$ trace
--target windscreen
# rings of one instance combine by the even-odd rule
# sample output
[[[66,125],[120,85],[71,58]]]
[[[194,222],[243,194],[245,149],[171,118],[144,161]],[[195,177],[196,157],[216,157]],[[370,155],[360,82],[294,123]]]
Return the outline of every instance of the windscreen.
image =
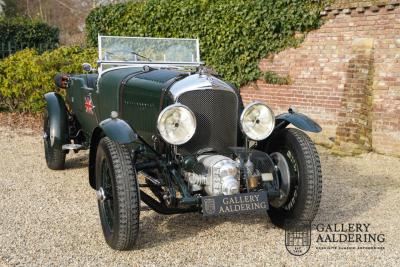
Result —
[[[132,37],[99,36],[99,59],[101,63],[166,63],[175,63],[180,64],[189,63],[199,63],[200,61],[198,39],[186,39],[164,38]]]

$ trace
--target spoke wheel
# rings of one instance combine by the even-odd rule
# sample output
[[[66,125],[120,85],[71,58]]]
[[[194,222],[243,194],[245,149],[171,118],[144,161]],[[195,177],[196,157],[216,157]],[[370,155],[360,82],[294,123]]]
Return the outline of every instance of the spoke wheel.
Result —
[[[136,172],[133,167],[129,152],[126,147],[115,142],[106,137],[100,141],[97,151],[96,158],[96,192],[98,203],[101,224],[106,242],[112,248],[116,250],[128,250],[133,248],[138,238],[139,230],[140,198]]]
[[[105,226],[107,227],[109,232],[112,233],[113,231],[113,222],[114,218],[113,203],[113,189],[111,175],[111,170],[105,157],[101,164],[101,183],[96,193],[99,203],[99,207],[104,215],[106,224]]]

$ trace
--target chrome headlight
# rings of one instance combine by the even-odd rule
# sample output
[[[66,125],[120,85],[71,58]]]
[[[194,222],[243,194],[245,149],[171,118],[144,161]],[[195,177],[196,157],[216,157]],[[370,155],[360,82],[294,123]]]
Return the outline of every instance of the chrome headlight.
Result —
[[[159,115],[157,123],[157,127],[163,139],[170,144],[176,145],[180,145],[185,143],[189,141],[193,136],[196,130],[196,119],[194,113],[187,107],[181,104],[174,104],[165,108]]]
[[[259,141],[267,138],[272,132],[274,128],[275,122],[275,117],[271,109],[266,105],[260,102],[255,102],[248,105],[244,110],[241,115],[240,122],[241,128],[244,134],[250,139],[255,141]]]

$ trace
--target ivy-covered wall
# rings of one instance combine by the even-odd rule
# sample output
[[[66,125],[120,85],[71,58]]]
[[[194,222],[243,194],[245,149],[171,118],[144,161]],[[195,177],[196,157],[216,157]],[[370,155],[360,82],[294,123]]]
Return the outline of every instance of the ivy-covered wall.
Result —
[[[324,4],[309,0],[165,0],[150,0],[142,2],[129,2],[125,4],[110,5],[98,8],[92,11],[86,19],[87,38],[90,45],[96,45],[98,34],[109,35],[199,38],[200,42],[202,60],[231,82],[240,86],[261,76],[258,66],[259,60],[271,53],[279,51],[290,46],[295,46],[302,42],[303,33],[319,27],[321,23],[320,12]]]

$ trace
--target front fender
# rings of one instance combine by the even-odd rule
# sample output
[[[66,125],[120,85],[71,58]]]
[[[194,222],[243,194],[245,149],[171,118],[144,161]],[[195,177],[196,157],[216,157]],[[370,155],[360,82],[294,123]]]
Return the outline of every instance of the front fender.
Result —
[[[104,134],[112,140],[117,142],[121,144],[128,144],[133,142],[138,139],[138,136],[129,125],[128,123],[123,120],[116,118],[108,118],[110,119],[103,120],[99,125],[102,130]]]
[[[67,144],[69,136],[68,129],[68,114],[66,106],[62,96],[54,92],[50,92],[44,95],[47,104],[47,110],[49,118],[50,130],[50,141],[52,146],[60,147],[64,144]]]
[[[317,133],[322,131],[322,129],[320,125],[306,115],[299,113],[297,113],[289,109],[289,113],[286,113],[278,115],[275,119],[276,121],[275,126],[276,124],[275,130],[277,130],[281,128],[284,128],[291,123],[292,124],[296,127],[302,130]]]

